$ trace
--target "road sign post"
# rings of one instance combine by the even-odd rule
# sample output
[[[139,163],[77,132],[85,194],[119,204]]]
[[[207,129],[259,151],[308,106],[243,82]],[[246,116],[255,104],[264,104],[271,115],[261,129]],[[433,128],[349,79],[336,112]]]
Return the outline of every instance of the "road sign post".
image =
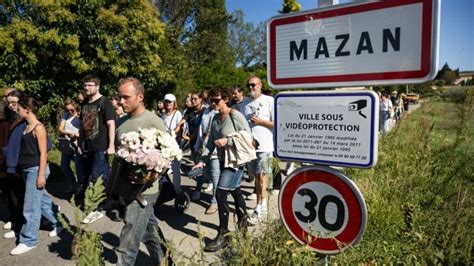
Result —
[[[439,32],[440,0],[393,0],[391,1],[382,1],[360,2],[326,7],[318,9],[276,16],[267,22],[267,55],[269,84],[275,89],[330,87],[419,83],[431,80],[436,75],[437,67]]]
[[[279,198],[279,210],[283,221],[291,235],[300,243],[307,244],[314,250],[322,254],[336,254],[351,246],[357,244],[361,239],[367,225],[367,209],[361,193],[355,184],[339,171],[323,166],[311,166],[299,169],[286,178],[282,186]]]

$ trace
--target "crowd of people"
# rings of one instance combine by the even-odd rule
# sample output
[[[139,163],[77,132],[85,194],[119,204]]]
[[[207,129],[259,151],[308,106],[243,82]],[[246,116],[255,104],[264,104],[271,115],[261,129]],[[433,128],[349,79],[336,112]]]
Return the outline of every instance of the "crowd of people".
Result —
[[[379,98],[379,132],[382,134],[386,134],[392,129],[395,124],[399,122],[404,112],[408,111],[409,105],[408,101],[405,99],[406,95],[402,93],[397,93],[397,91],[394,91],[390,93],[383,92],[383,93],[378,92]]]
[[[229,209],[227,198],[229,194],[233,196],[238,222],[238,230],[246,230],[248,225],[256,224],[263,220],[268,213],[267,190],[269,177],[272,173],[271,164],[273,151],[274,101],[272,97],[262,93],[263,85],[259,77],[253,76],[247,79],[248,97],[240,86],[229,88],[220,86],[190,93],[186,98],[183,109],[179,108],[177,97],[169,93],[157,101],[156,110],[148,110],[144,104],[145,90],[142,83],[137,78],[127,78],[120,80],[116,96],[108,98],[100,93],[101,79],[93,74],[82,78],[82,89],[75,99],[66,99],[58,127],[58,148],[61,152],[60,166],[70,186],[68,190],[80,199],[86,189],[100,179],[109,187],[114,175],[109,173],[119,171],[118,176],[127,176],[116,169],[116,164],[109,165],[109,157],[114,155],[120,143],[120,136],[128,132],[150,127],[174,134],[181,150],[189,150],[189,158],[194,165],[188,175],[196,179],[196,186],[191,195],[193,201],[200,200],[202,190],[213,193],[205,213],[209,215],[219,214],[219,229],[214,240],[206,244],[205,251],[215,252],[229,244]],[[18,245],[11,251],[10,255],[20,255],[34,248],[39,244],[38,239],[41,217],[47,218],[51,225],[50,237],[56,237],[64,229],[56,218],[61,208],[54,204],[44,187],[50,172],[48,165],[48,152],[52,146],[44,124],[38,120],[37,114],[39,103],[33,98],[25,96],[16,88],[7,88],[4,92],[0,115],[2,157],[0,157],[1,171],[6,174],[7,185],[3,192],[7,193],[9,220],[3,227],[7,232],[2,236],[6,239],[18,239]],[[119,265],[134,265],[141,241],[145,244],[154,263],[160,263],[166,252],[163,236],[153,212],[153,208],[158,198],[160,181],[159,177],[135,198],[119,201],[121,217],[124,223],[120,236],[120,243],[116,251]],[[176,195],[182,194],[181,182],[182,164],[181,160],[173,160],[169,172]],[[249,211],[240,186],[244,176],[255,181],[255,192],[246,198],[256,200],[256,205]],[[104,216],[104,211],[112,205],[107,199],[94,211],[85,215],[83,223],[93,223]],[[156,231],[163,239],[159,240],[154,236]],[[106,192],[109,197],[114,198],[110,190]]]

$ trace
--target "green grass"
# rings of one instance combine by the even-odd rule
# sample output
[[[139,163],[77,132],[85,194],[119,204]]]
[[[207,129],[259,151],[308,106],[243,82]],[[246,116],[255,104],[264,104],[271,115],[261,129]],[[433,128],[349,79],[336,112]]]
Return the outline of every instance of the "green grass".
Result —
[[[457,93],[456,102],[440,101],[427,102],[420,109],[404,117],[400,124],[390,133],[380,140],[378,165],[372,169],[345,169],[346,173],[358,185],[366,201],[368,212],[368,225],[362,241],[357,245],[336,256],[331,256],[331,262],[339,264],[383,264],[387,263],[420,264],[472,264],[474,241],[474,162],[474,88],[464,92],[461,102]],[[280,220],[270,222],[259,237],[237,236],[230,251],[221,254],[221,259],[230,264],[285,265],[289,264],[306,265],[321,263],[320,258],[315,253],[293,241]]]

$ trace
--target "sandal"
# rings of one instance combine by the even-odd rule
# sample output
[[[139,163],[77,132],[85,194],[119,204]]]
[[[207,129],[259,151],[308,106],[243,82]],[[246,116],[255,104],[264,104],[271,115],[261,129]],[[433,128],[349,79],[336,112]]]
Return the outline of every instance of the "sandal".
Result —
[[[217,204],[211,204],[208,208],[205,213],[206,215],[215,214],[213,213],[217,212],[218,209]]]

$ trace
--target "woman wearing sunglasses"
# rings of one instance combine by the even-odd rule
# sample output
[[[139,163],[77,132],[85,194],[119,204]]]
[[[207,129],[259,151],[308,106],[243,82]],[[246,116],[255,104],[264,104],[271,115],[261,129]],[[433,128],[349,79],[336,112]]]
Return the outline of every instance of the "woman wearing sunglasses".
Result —
[[[65,104],[65,111],[61,119],[58,129],[59,135],[59,148],[61,151],[61,168],[71,186],[69,190],[78,194],[82,191],[83,179],[83,171],[82,156],[79,154],[78,145],[80,122],[77,105],[72,99],[66,99]],[[74,174],[70,166],[72,160],[75,164],[76,174]]]
[[[232,92],[225,88],[214,88],[209,92],[211,107],[218,112],[213,118],[211,124],[211,128],[206,146],[203,148],[203,152],[199,162],[192,169],[204,167],[209,161],[214,149],[217,149],[217,155],[221,170],[216,192],[219,218],[219,229],[217,237],[212,241],[206,245],[204,250],[208,252],[214,252],[226,246],[229,242],[228,232],[229,210],[227,199],[228,194],[231,194],[234,199],[236,212],[238,219],[238,227],[245,230],[247,223],[246,204],[240,187],[245,163],[232,167],[226,164],[226,148],[235,147],[236,144],[232,135],[238,132],[244,131],[251,135],[250,129],[248,123],[242,114],[228,106],[232,98]]]

